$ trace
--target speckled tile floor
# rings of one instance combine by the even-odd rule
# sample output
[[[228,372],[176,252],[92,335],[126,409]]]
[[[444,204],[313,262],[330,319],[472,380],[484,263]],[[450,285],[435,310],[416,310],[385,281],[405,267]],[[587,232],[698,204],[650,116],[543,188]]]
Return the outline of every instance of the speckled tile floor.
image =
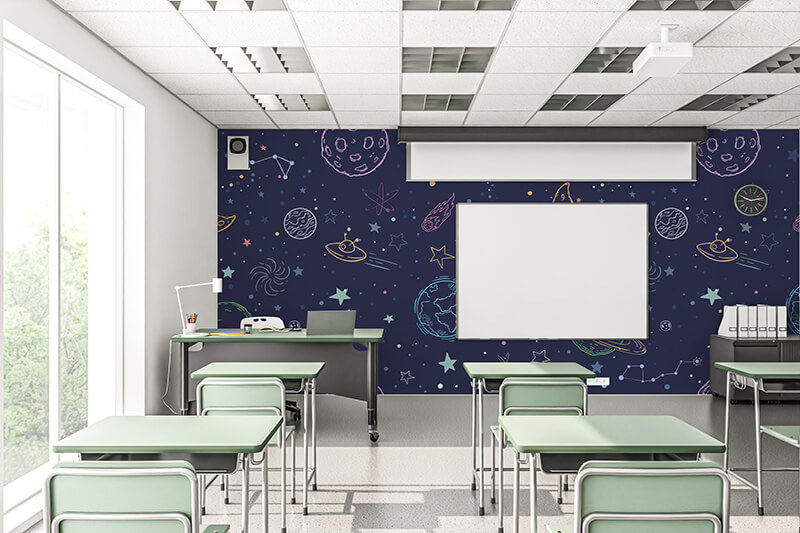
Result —
[[[367,439],[364,403],[336,397],[318,398],[319,491],[309,493],[309,516],[302,516],[301,493],[297,493],[297,504],[288,506],[287,523],[288,533],[386,533],[399,532],[462,533],[497,532],[496,506],[489,503],[487,488],[485,517],[477,515],[477,493],[470,490],[469,396],[386,396],[380,398],[380,442],[372,445]],[[755,493],[734,482],[731,529],[734,533],[793,533],[798,531],[798,473],[770,473],[765,475],[765,503],[767,516],[756,516]],[[724,400],[709,397],[689,396],[647,396],[629,397],[599,395],[590,397],[590,414],[672,414],[721,439],[724,421]],[[539,477],[539,531],[544,533],[546,524],[563,524],[571,522],[573,492],[566,493],[563,506],[556,503],[555,477],[544,475]],[[241,492],[232,488],[230,504],[225,505],[217,483],[208,492],[207,513],[202,522],[230,524],[233,531],[239,531]],[[734,453],[735,465],[753,459],[752,405],[742,404],[733,407]],[[765,465],[797,466],[797,450],[767,439],[764,446]],[[800,423],[798,404],[763,405],[764,424]],[[278,473],[270,473],[269,531],[280,531]],[[520,530],[529,532],[527,475],[522,475]],[[252,495],[251,531],[261,533],[260,491]],[[510,532],[511,491],[509,474],[505,496],[506,532]],[[489,396],[486,403],[487,423],[496,410],[496,398]],[[251,488],[259,489],[260,472],[253,471]],[[277,450],[271,450],[270,466],[279,465]],[[232,479],[235,486],[241,481],[239,474]],[[298,466],[302,452],[298,445]],[[709,456],[719,462],[722,456]]]

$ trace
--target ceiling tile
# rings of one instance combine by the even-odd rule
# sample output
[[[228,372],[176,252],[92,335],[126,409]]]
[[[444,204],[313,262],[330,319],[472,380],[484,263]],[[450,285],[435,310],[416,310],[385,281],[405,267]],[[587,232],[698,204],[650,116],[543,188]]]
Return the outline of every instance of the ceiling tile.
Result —
[[[526,112],[514,111],[489,112],[481,111],[471,111],[467,116],[465,124],[470,125],[503,126],[524,126],[533,114],[533,111]]]
[[[637,88],[633,93],[640,94],[688,94],[693,93],[697,95],[703,94],[714,88],[732,77],[730,74],[679,74],[671,78],[651,78]]]
[[[204,46],[203,42],[177,12],[72,12],[73,16],[112,46]]]
[[[309,48],[308,52],[316,72],[323,73],[400,73],[402,59],[400,47],[394,47],[319,47]]]
[[[593,13],[579,12],[515,12],[502,43],[503,46],[544,46],[548,47],[569,46],[593,46],[618,17],[618,13],[608,12],[597,12]]]
[[[400,86],[400,74],[319,74],[326,93],[331,94],[399,94]]]
[[[161,0],[137,0],[135,3],[130,0],[52,0],[57,4],[64,9],[68,11],[164,11],[173,12],[176,10],[167,1]]]
[[[693,49],[693,57],[688,64],[681,69],[681,73],[741,73],[781,50],[779,47],[756,47],[752,48],[742,47],[731,48],[725,47],[698,47]]]
[[[289,94],[318,94],[323,92],[315,74],[311,73],[238,73],[235,75],[249,92],[253,94],[261,93],[274,94],[286,93]]]
[[[612,111],[672,111],[678,109],[696,98],[697,94],[662,94],[658,95],[636,94],[631,94],[624,97],[613,105]]]
[[[483,84],[480,90],[480,94],[551,94],[566,76],[563,74],[486,74]]]
[[[782,129],[796,129],[800,128],[800,116],[796,116],[796,117],[773,126]]]
[[[784,94],[774,96],[761,103],[749,108],[755,111],[793,111],[797,114],[800,114],[800,94]]]
[[[600,115],[603,111],[540,111],[533,116],[528,125],[531,126],[586,126]]]
[[[710,91],[715,94],[751,94],[755,93],[764,94],[772,94],[781,93],[800,85],[800,74],[782,73],[777,74],[765,73],[742,73]]]
[[[732,13],[727,11],[672,11],[629,11],[625,13],[606,35],[604,35],[597,46],[618,47],[645,46],[650,43],[660,41],[660,25],[665,24],[676,24],[680,26],[670,33],[670,42],[694,42],[702,37]]]
[[[401,125],[431,125],[452,126],[461,125],[468,111],[401,111]]]
[[[204,95],[196,95],[186,94],[179,97],[194,109],[200,111],[262,111],[258,104],[251,95],[246,94],[236,95],[216,95],[212,94]]]
[[[474,94],[477,90],[483,76],[483,73],[406,73],[402,75],[403,79],[402,90],[403,94]]]
[[[488,71],[494,73],[571,73],[592,49],[585,47],[517,47],[503,46],[496,50]]]
[[[216,124],[217,127],[220,133],[225,133],[225,130],[240,130],[253,129],[254,124]],[[271,122],[268,124],[258,125],[258,129],[275,129],[278,127]]]
[[[754,111],[746,110],[719,122],[713,125],[717,127],[744,128],[754,128],[774,125],[790,119],[797,115],[799,111]]]
[[[258,126],[272,124],[266,114],[262,111],[248,112],[250,111],[202,111],[201,114],[214,124],[233,124]]]
[[[134,47],[117,47],[118,50],[146,72],[151,73],[229,73],[227,69],[217,56],[207,47],[159,47],[138,46]]]
[[[343,128],[351,127],[369,124],[374,125],[383,124],[383,127],[396,127],[399,122],[400,115],[399,111],[392,112],[388,111],[370,112],[336,111],[336,117]]]
[[[741,11],[796,11],[798,8],[798,0],[751,0],[741,8]]]
[[[301,46],[301,41],[295,30],[288,12],[282,11],[243,11],[220,11],[218,12],[184,12],[183,15],[208,45],[213,47],[220,46],[238,46],[242,47],[253,46]]]
[[[493,47],[497,45],[510,13],[506,11],[404,11],[403,16],[403,47]]]
[[[294,17],[305,44],[309,47],[340,46],[397,46],[400,40],[399,31],[399,13],[373,12],[296,12]]]
[[[154,78],[175,94],[242,94],[245,92],[240,84],[232,74],[153,74]]]
[[[777,46],[784,47],[800,40],[800,12],[795,9],[788,12],[737,12],[701,41],[697,44],[701,46],[741,46],[745,47],[762,46]]]
[[[576,73],[568,76],[558,88],[555,94],[626,94],[644,82],[644,79],[636,77],[632,74],[622,73]]]
[[[376,95],[356,94],[351,95],[345,94],[328,94],[328,102],[335,112],[346,111],[399,111],[400,107],[400,97],[396,94],[380,94]]]
[[[332,112],[328,111],[275,111],[268,114],[279,126],[305,124],[328,124],[336,122]]]
[[[307,11],[391,11],[397,12],[400,8],[400,2],[397,0],[284,0],[289,8],[294,12]]]
[[[502,95],[480,94],[475,96],[471,108],[472,111],[525,111],[532,113],[536,111],[549,99],[549,95],[545,94],[533,95]]]
[[[519,4],[516,11],[587,11],[591,12],[602,11],[625,11],[633,4],[634,0],[571,0],[567,1],[563,0],[517,0]]]
[[[656,121],[665,115],[668,111],[609,111],[605,112],[592,122],[589,126],[647,126]]]
[[[708,126],[716,123],[735,114],[735,111],[675,111],[654,123],[653,126]]]

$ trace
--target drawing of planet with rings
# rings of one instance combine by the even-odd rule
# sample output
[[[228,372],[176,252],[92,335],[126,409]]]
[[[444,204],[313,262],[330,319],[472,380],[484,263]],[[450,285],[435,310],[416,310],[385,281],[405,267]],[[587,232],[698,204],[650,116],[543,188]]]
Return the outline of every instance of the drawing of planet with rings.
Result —
[[[709,136],[704,144],[698,144],[696,150],[696,160],[705,170],[720,177],[729,177],[738,175],[748,169],[755,161],[761,149],[760,136],[756,130],[729,130],[722,129],[709,131]]]
[[[736,260],[739,256],[735,250],[727,246],[727,241],[724,241],[718,238],[718,234],[715,234],[715,241],[700,243],[696,245],[697,250],[704,256],[709,259],[716,262],[730,262]]]
[[[301,207],[296,207],[287,212],[283,221],[283,226],[286,233],[289,237],[298,240],[303,240],[312,236],[317,228],[317,220],[313,212],[308,209]]]
[[[793,334],[800,334],[800,287],[793,290],[787,298],[785,303],[787,310],[787,323],[789,331]]]
[[[572,340],[573,344],[586,354],[593,356],[607,355],[615,351],[625,354],[632,355],[642,355],[646,353],[647,349],[646,345],[638,340],[610,340],[594,339],[592,340]]]
[[[355,244],[358,240],[354,241],[347,238],[347,234],[345,232],[343,241],[329,243],[325,245],[325,250],[335,258],[345,262],[360,262],[367,258],[367,253]]]
[[[656,232],[664,239],[673,240],[678,239],[684,235],[688,228],[688,219],[685,213],[679,209],[674,207],[669,207],[661,210],[656,216],[654,223]]]
[[[330,166],[339,173],[349,177],[360,177],[371,173],[383,163],[390,149],[389,140],[386,130],[324,130],[321,139],[321,152],[323,157]]]

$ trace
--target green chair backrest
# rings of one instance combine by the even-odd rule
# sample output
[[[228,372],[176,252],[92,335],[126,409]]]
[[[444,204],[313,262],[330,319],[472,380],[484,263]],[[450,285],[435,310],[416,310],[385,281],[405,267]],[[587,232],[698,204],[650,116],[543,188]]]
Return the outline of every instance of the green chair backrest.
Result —
[[[513,377],[504,379],[500,387],[500,415],[578,415],[586,413],[586,386],[581,379],[568,377],[558,378]]]
[[[197,386],[198,413],[208,415],[248,415],[283,414],[285,401],[285,390],[282,381],[277,378],[206,378]]]
[[[199,529],[198,483],[194,468],[187,461],[87,461],[58,463],[45,480],[45,525],[48,533],[146,533],[197,533]],[[173,515],[171,519],[147,520],[161,514]]]
[[[727,532],[729,508],[729,479],[718,464],[708,461],[642,461],[588,461],[579,470],[575,485],[575,533],[704,533],[712,533],[716,531],[712,522],[705,520],[668,520],[663,517],[657,520],[636,519],[633,515],[669,515],[672,519],[680,515],[712,515],[720,521],[721,529],[716,533]],[[593,516],[609,515],[628,515],[628,520],[612,519],[586,520]]]

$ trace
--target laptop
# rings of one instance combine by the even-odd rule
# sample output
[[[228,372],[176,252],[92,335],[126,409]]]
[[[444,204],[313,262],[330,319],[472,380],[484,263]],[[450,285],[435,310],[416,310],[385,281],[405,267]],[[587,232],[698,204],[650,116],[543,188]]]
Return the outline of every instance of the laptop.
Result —
[[[330,311],[308,311],[307,316],[307,327],[306,336],[323,335],[351,335],[354,333],[356,314],[356,310],[332,310]]]

